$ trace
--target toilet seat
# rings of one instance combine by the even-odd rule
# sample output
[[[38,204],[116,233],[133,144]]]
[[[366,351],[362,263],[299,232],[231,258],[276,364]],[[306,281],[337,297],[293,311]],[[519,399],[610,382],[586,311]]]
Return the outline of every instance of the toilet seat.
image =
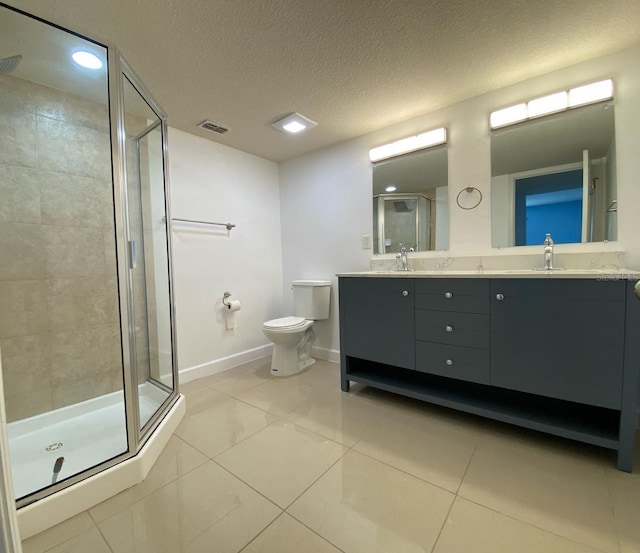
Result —
[[[263,324],[263,328],[271,330],[280,331],[294,330],[303,327],[308,323],[312,322],[302,317],[289,316],[287,317],[279,318],[268,321]]]

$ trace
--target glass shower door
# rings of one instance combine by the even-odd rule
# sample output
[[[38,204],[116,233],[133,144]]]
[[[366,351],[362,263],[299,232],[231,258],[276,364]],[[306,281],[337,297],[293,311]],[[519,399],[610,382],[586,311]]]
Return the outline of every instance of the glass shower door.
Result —
[[[126,177],[129,231],[130,275],[133,294],[133,322],[132,357],[137,377],[138,423],[142,433],[174,389],[172,346],[172,316],[170,304],[168,241],[166,217],[165,171],[163,152],[163,124],[161,119],[126,74],[122,76],[124,84]]]

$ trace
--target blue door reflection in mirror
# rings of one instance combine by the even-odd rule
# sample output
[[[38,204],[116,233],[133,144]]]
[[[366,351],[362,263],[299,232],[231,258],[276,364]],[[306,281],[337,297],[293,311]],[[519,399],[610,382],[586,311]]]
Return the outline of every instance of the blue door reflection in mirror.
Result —
[[[551,232],[555,242],[596,242],[617,239],[617,212],[616,145],[614,127],[614,105],[610,102],[603,102],[496,130],[491,133],[491,165],[492,247],[504,247],[543,243],[546,232]],[[523,208],[521,199],[518,207],[516,184],[519,180],[579,169],[585,181],[575,185],[582,190],[583,215],[579,216],[583,227],[575,239],[561,238],[563,231],[531,231],[536,235],[529,238],[523,238],[525,224],[519,210]],[[548,216],[541,225],[549,229],[556,225],[556,212],[550,208],[538,210],[541,217],[546,212]],[[530,198],[529,203],[547,202],[551,206],[551,198]]]
[[[515,179],[515,246],[543,244],[546,233],[550,233],[555,243],[573,243],[581,241],[582,215],[582,185],[583,173],[582,169],[576,169],[523,178]]]

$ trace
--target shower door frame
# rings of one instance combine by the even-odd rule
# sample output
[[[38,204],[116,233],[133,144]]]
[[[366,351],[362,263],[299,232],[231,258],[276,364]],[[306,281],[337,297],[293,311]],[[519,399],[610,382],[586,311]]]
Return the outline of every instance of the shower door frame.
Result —
[[[161,423],[179,397],[179,384],[177,358],[176,321],[174,301],[174,275],[172,247],[170,232],[170,192],[168,171],[167,116],[151,94],[113,44],[92,38],[87,34],[76,32],[17,8],[0,3],[0,8],[8,9],[42,23],[91,42],[107,51],[107,71],[112,182],[114,211],[120,332],[123,367],[123,390],[126,426],[127,450],[94,466],[47,487],[15,500],[17,509],[24,507],[83,481],[123,462],[135,456]],[[166,238],[168,265],[167,269],[170,309],[173,390],[144,426],[140,429],[135,348],[135,326],[133,304],[133,283],[129,245],[130,236],[127,198],[123,74],[127,77],[134,87],[159,118],[162,132],[163,175],[165,200]]]

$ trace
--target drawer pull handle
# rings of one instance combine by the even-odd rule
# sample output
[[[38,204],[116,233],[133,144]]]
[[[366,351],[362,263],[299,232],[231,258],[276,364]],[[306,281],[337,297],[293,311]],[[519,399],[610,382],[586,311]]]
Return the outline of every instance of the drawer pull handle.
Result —
[[[496,298],[499,302],[500,301],[504,300],[504,295],[502,293],[498,293],[497,295],[496,293]]]
[[[449,325],[446,325],[445,328],[446,332],[453,332],[454,329],[453,326]]]
[[[445,362],[447,366],[453,366],[454,363],[452,359],[447,359]]]
[[[406,290],[404,290],[403,292],[402,290],[402,295],[403,297],[407,297],[409,294],[410,293]]]
[[[450,299],[454,296],[453,295],[451,292],[447,292],[444,294],[445,298]]]
[[[637,298],[640,299],[640,280],[638,281],[637,281],[634,287],[634,292]]]

